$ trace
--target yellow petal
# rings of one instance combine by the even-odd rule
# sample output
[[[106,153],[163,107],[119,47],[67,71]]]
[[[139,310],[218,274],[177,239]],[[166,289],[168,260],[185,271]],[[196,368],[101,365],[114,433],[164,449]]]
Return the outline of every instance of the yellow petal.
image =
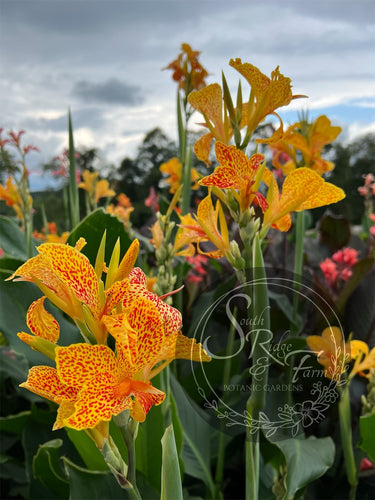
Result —
[[[60,331],[59,324],[51,314],[47,312],[44,306],[44,301],[46,297],[42,297],[32,303],[29,308],[27,314],[27,324],[32,333],[37,336],[50,341],[54,343],[58,340]]]

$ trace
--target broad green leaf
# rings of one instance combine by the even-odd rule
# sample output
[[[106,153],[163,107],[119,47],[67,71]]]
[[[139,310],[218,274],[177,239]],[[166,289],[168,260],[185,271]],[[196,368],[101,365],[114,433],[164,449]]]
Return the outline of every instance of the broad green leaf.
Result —
[[[122,223],[116,217],[104,212],[103,208],[99,208],[83,220],[71,233],[67,242],[70,245],[74,246],[80,237],[84,238],[87,244],[83,247],[82,251],[89,259],[94,267],[97,254],[104,231],[106,230],[106,245],[105,260],[108,266],[113,249],[118,238],[120,238],[120,257],[121,259],[132,242]]]
[[[33,470],[34,478],[39,480],[47,489],[53,493],[55,497],[60,498],[67,499],[69,495],[69,484],[67,480],[64,476],[60,466],[60,449],[63,443],[62,439],[56,439],[47,442],[40,446],[33,460]]]
[[[90,471],[78,466],[66,457],[63,457],[64,464],[67,476],[69,477],[70,489],[70,493],[69,500],[118,500],[126,497],[126,493],[118,484],[115,478],[112,474],[101,471]]]
[[[212,429],[207,423],[199,414],[197,410],[197,406],[188,396],[175,377],[171,376],[171,388],[175,399],[179,417],[183,430],[183,435],[184,441],[182,455],[186,473],[203,481],[213,495],[215,491],[215,487],[210,470],[210,437],[212,433]]]
[[[273,444],[281,450],[285,458],[287,469],[285,484],[286,488],[285,499],[292,498],[296,492],[324,474],[332,465],[334,461],[335,451],[334,441],[330,437],[322,438],[317,438],[311,436],[306,439],[290,439],[275,441]]]
[[[171,499],[176,500],[183,500],[179,463],[179,461],[174,434],[173,426],[172,424],[166,429],[161,441],[162,443],[162,466],[161,489],[161,500],[167,500]]]
[[[276,302],[277,305],[291,323],[293,323],[293,306],[287,296],[283,294],[274,292],[272,290],[268,290],[268,294],[270,299]],[[302,319],[300,315],[297,315],[296,322],[296,328],[298,332],[301,328],[302,324]]]
[[[65,429],[70,440],[71,440],[82,459],[88,469],[98,471],[108,471],[108,467],[106,464],[102,455],[91,438],[88,436],[84,430],[78,431],[74,429],[69,428],[65,428]]]
[[[27,255],[25,234],[14,221],[4,216],[0,216],[0,247],[6,255],[12,258],[19,259],[23,261],[27,259]],[[33,239],[34,246],[39,243],[38,241]]]
[[[14,415],[9,415],[5,417],[0,417],[0,431],[15,434],[21,434],[31,414],[31,411],[24,411]]]
[[[374,433],[375,425],[375,413],[363,416],[360,417],[360,431],[361,441],[359,446],[368,456],[372,462],[375,462],[375,431]]]

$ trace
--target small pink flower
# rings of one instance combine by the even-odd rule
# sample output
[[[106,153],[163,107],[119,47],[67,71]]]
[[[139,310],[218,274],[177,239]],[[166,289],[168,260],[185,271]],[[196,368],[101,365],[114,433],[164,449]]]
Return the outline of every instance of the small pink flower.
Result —
[[[335,262],[340,263],[347,265],[351,267],[358,261],[358,251],[352,248],[348,247],[345,248],[340,250],[333,254],[332,258]]]
[[[348,268],[344,268],[341,272],[340,277],[345,281],[346,281],[350,278],[352,274],[352,270]]]
[[[374,464],[367,458],[366,457],[362,459],[360,465],[360,471],[368,470],[374,468]]]
[[[363,185],[367,186],[371,185],[371,183],[375,181],[375,178],[373,174],[369,173],[364,176],[365,182],[365,184]]]
[[[337,267],[335,263],[331,259],[327,258],[322,262],[320,263],[320,267],[324,275],[326,280],[331,287],[335,286],[338,275]]]

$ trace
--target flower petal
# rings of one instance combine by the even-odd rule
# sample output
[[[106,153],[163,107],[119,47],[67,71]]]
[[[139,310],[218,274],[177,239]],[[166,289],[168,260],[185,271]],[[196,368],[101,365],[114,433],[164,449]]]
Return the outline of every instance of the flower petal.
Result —
[[[101,374],[106,372],[117,373],[117,368],[115,356],[112,350],[108,347],[104,345],[93,345],[80,343],[78,344],[73,344],[67,347],[56,347],[56,365],[58,374],[63,382],[79,389],[94,379],[100,378]]]
[[[90,428],[94,427],[102,421],[109,421],[113,415],[116,415],[125,409],[129,409],[133,406],[133,402],[130,397],[122,398],[116,398],[114,394],[114,389],[115,381],[112,374],[107,372],[103,372],[97,377],[91,380],[79,393],[78,399],[75,404],[75,411],[70,417],[65,420],[65,425],[78,430]]]
[[[126,253],[120,263],[115,275],[115,281],[121,281],[125,278],[127,278],[133,267],[136,261],[138,255],[139,249],[139,242],[136,238],[131,244],[128,249]]]
[[[99,286],[97,277],[94,269],[91,265],[89,260],[85,255],[68,245],[61,244],[45,243],[38,247],[38,252],[49,260],[51,267],[57,276],[73,291],[75,296],[89,307],[95,315],[98,315],[101,309],[99,294]]]
[[[57,370],[48,366],[34,366],[29,371],[27,381],[21,384],[20,387],[23,387],[40,396],[54,402],[59,403],[64,400],[75,401],[78,392],[76,388],[70,386],[62,382],[59,377]]]
[[[45,339],[50,341],[54,343],[58,340],[60,331],[59,324],[51,314],[47,312],[44,306],[44,301],[46,297],[43,296],[37,300],[32,303],[29,308],[27,314],[27,324],[32,333],[37,336]]]
[[[150,385],[150,388],[148,392],[134,392],[134,396],[135,398],[133,407],[130,413],[131,416],[135,421],[142,422],[145,420],[146,415],[153,405],[158,405],[162,403],[165,398],[165,393],[157,389]]]

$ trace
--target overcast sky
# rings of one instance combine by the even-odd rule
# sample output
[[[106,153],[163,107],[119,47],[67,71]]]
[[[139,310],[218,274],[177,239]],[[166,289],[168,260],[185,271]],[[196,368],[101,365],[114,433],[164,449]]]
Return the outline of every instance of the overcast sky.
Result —
[[[297,109],[309,109],[313,117],[326,112],[335,124],[344,127],[343,140],[349,140],[362,133],[375,132],[375,0],[264,0],[260,1],[212,0],[73,0],[0,0],[0,125],[5,129],[26,130],[25,140],[38,146],[42,152],[31,159],[33,163],[50,159],[67,146],[67,109],[71,108],[77,146],[98,147],[107,160],[117,162],[125,156],[133,156],[145,133],[158,125],[172,138],[176,137],[175,101],[176,85],[171,78],[171,71],[161,71],[178,54],[182,41],[202,52],[200,60],[210,74],[208,82],[220,81],[223,69],[232,88],[236,87],[240,74],[228,66],[229,59],[238,57],[257,66],[268,75],[278,64],[282,73],[292,79],[294,93],[308,95],[309,99],[295,101],[291,110],[282,114],[287,123],[295,120]],[[38,186],[35,174],[31,181]]]

